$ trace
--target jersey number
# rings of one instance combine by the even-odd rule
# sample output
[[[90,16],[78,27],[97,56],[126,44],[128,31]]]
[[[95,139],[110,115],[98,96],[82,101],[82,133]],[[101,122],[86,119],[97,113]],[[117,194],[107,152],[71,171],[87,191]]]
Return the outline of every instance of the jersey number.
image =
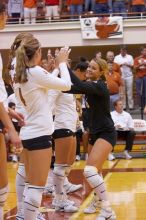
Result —
[[[22,95],[21,88],[19,88],[19,95],[21,100],[24,105],[25,107],[26,105],[26,104],[25,100]]]

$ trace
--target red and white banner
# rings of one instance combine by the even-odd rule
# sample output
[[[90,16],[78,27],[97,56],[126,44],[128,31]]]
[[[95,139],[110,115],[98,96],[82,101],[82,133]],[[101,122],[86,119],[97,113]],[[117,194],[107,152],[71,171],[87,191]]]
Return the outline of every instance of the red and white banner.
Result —
[[[81,25],[82,37],[84,39],[99,39],[122,38],[123,36],[123,18],[120,16],[116,16],[114,17],[99,17],[85,18],[81,18],[80,21]]]

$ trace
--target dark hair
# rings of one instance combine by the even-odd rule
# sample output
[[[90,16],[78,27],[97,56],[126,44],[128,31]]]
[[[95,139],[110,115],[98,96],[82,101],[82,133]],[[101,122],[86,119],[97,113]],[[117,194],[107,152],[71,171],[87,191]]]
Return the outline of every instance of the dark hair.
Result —
[[[127,52],[127,46],[125,45],[121,45],[121,49],[120,47],[121,50],[126,50]]]
[[[0,13],[6,12],[4,11],[6,10],[5,3],[4,2],[0,2]]]
[[[74,68],[74,70],[77,70],[78,69],[82,72],[86,71],[88,67],[88,63],[86,62],[79,62],[79,64],[78,62]]]
[[[9,104],[8,102],[8,107],[11,108],[14,106],[16,106],[16,104],[12,102],[10,102]]]
[[[82,55],[79,59],[79,62],[87,62],[88,61],[86,57],[82,57]]]
[[[117,105],[117,103],[123,101],[121,99],[118,99],[113,103],[114,109]]]

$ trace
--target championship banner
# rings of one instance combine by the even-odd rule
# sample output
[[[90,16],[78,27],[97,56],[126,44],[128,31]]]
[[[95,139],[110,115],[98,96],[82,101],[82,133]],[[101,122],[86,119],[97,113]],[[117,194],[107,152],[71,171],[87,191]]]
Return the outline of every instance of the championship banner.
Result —
[[[84,39],[103,39],[118,38],[122,38],[123,36],[123,18],[120,16],[117,16],[113,17],[99,17],[85,18],[81,18],[80,21],[81,25],[82,37]]]

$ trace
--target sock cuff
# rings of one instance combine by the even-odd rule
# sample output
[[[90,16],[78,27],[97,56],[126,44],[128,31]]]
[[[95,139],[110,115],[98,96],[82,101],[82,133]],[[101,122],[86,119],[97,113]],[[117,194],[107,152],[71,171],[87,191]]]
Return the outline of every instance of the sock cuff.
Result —
[[[94,166],[92,166],[86,165],[84,169],[84,172],[97,172],[98,174],[98,171],[96,167]]]

